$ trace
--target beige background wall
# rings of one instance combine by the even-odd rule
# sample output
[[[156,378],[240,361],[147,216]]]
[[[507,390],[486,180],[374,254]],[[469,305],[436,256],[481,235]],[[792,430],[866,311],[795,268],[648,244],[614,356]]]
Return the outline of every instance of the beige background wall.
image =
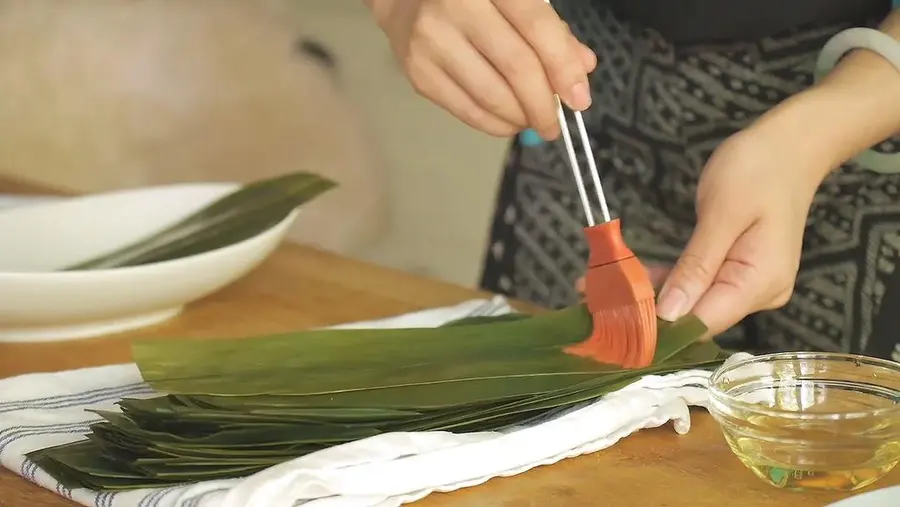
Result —
[[[336,53],[348,92],[361,109],[385,155],[385,167],[389,174],[392,210],[392,229],[384,242],[371,253],[370,258],[388,265],[464,284],[475,283],[486,238],[506,142],[473,131],[436,107],[415,95],[392,57],[384,36],[372,22],[361,0],[298,0],[294,3],[299,24],[303,31],[321,40]]]
[[[113,0],[92,0],[73,8],[79,18],[67,22],[72,35],[62,34],[53,42],[60,51],[78,51],[83,57],[37,49],[38,59],[47,70],[30,78],[31,67],[4,66],[3,71],[28,82],[7,91],[1,126],[9,140],[18,136],[56,147],[51,150],[3,140],[0,171],[33,180],[45,180],[83,191],[100,191],[111,187],[149,184],[149,174],[164,181],[183,179],[194,167],[205,166],[190,179],[232,178],[225,165],[269,167],[307,163],[319,167],[328,167],[311,145],[323,153],[334,149],[334,140],[318,139],[334,130],[335,119],[318,131],[306,121],[280,129],[276,124],[291,123],[277,116],[278,103],[265,104],[276,116],[266,118],[233,101],[226,111],[240,121],[231,130],[180,139],[172,114],[160,116],[158,104],[144,101],[142,92],[169,106],[185,89],[185,79],[207,79],[180,111],[183,115],[207,114],[201,105],[237,90],[268,96],[267,84],[287,73],[298,76],[284,53],[286,70],[237,71],[227,64],[228,54],[216,61],[226,69],[220,77],[193,71],[179,74],[181,82],[171,90],[165,55],[144,61],[141,39],[151,48],[164,47],[150,39],[168,36],[154,32],[177,24],[187,26],[205,16],[177,5],[216,5],[209,0],[158,0],[145,4],[134,4],[134,11]],[[336,55],[344,94],[351,105],[340,104],[340,111],[356,110],[375,153],[371,156],[384,180],[388,209],[385,226],[368,245],[352,254],[392,267],[467,285],[476,284],[506,142],[475,132],[413,93],[391,56],[386,39],[369,18],[361,0],[258,0],[260,4],[236,2],[244,7],[269,5],[284,12],[279,18],[290,25],[283,35],[292,37],[292,31],[319,40]],[[309,88],[300,94],[292,83],[283,97],[290,118],[309,104],[310,118],[318,118],[335,93],[314,92],[324,80],[313,71]],[[44,1],[28,16],[31,31],[15,33],[17,23],[0,23],[0,36],[11,46],[36,48],[43,42],[39,9],[51,9],[55,16],[65,16],[53,2]],[[240,27],[246,17],[225,14],[217,23],[237,23],[237,45],[280,48],[287,44],[271,31]],[[142,8],[173,11],[140,26],[141,40],[132,28],[119,30],[115,16],[135,16]],[[194,69],[209,68],[211,51],[192,46],[191,30],[175,27],[187,52],[197,50],[201,56],[172,64]],[[61,108],[35,94],[37,89],[49,97],[64,97],[83,115],[90,115],[92,128],[86,133],[73,113],[62,119]],[[179,146],[165,145],[146,157],[133,155],[146,147],[153,128],[160,128]],[[122,111],[135,112],[134,134],[143,138],[134,140],[120,130]],[[355,123],[350,121],[345,152],[363,153]],[[296,146],[266,147],[283,132],[299,132]],[[204,129],[222,126],[221,120],[203,115]],[[32,54],[18,51],[7,56],[25,61],[36,61]],[[230,82],[247,75],[246,87],[210,84]],[[353,165],[352,156],[335,156],[335,165]],[[122,84],[124,76],[138,78],[139,89]],[[178,149],[191,156],[177,164],[171,160]],[[29,131],[18,122],[28,113],[38,111],[28,117]],[[57,61],[67,61],[69,70],[57,72]],[[24,4],[0,2],[0,7],[7,10]],[[63,38],[72,36],[80,42],[72,47]],[[233,148],[240,150],[241,160],[226,152]],[[245,54],[241,68],[253,65]],[[274,152],[275,163],[262,160]],[[102,71],[84,71],[93,64]],[[73,84],[70,75],[85,78]],[[162,167],[171,172],[161,177]],[[248,35],[264,41],[253,42]]]

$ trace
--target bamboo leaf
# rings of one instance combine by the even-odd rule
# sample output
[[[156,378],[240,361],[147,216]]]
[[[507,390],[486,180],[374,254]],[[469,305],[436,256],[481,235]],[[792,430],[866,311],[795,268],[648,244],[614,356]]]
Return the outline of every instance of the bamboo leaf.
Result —
[[[658,318],[658,341],[657,348],[654,358],[654,365],[663,363],[694,343],[708,331],[707,327],[700,319],[693,315],[686,315],[677,321],[668,322]]]
[[[469,325],[422,329],[317,330],[248,339],[216,340],[183,339],[138,341],[132,346],[132,353],[144,379],[160,392],[220,395],[332,395],[339,392],[360,391],[451,382],[491,382],[495,379],[539,375],[571,374],[610,371],[616,368],[562,353],[563,348],[589,335],[591,323],[585,308],[578,306],[529,318],[481,325]]]
[[[525,320],[533,316],[530,315],[519,313],[512,313],[496,316],[478,316],[461,318],[447,323],[440,327],[450,327],[468,325],[479,325],[496,323],[501,322]]]
[[[198,254],[233,244],[257,235],[285,219],[293,210],[336,186],[331,180],[309,173],[299,172],[248,184],[214,202],[180,221],[149,237],[93,259],[70,266],[66,270],[78,270],[101,269],[139,265],[176,259]]]
[[[658,345],[653,365],[645,369],[625,370],[565,354],[564,348],[589,336],[591,321],[583,305],[544,314],[463,319],[435,329],[353,330],[320,330],[235,340],[157,340],[134,343],[134,356],[145,380],[164,395],[155,398],[121,400],[119,412],[97,411],[105,420],[92,426],[87,441],[38,451],[28,456],[68,487],[119,490],[237,477],[334,445],[393,431],[487,431],[532,423],[602,397],[649,374],[662,374],[688,368],[713,368],[723,361],[723,353],[714,342],[697,342],[707,329],[696,317],[659,325]]]

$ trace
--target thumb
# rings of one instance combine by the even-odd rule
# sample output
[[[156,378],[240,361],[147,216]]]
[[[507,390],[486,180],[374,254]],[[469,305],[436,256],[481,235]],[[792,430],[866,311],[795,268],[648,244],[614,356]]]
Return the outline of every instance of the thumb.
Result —
[[[720,220],[700,219],[684,251],[670,273],[659,295],[657,310],[658,317],[669,322],[674,321],[689,313],[702,296],[712,284],[731,247],[743,231],[743,227]]]

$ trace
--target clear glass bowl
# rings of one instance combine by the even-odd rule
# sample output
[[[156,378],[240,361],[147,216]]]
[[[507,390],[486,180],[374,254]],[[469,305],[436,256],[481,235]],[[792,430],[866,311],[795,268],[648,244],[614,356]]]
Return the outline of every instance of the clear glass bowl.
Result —
[[[799,490],[826,490],[847,491],[859,489],[875,482],[900,462],[900,363],[862,356],[836,353],[799,352],[764,355],[725,364],[710,376],[710,412],[720,425],[727,442],[740,461],[763,481],[780,488]]]

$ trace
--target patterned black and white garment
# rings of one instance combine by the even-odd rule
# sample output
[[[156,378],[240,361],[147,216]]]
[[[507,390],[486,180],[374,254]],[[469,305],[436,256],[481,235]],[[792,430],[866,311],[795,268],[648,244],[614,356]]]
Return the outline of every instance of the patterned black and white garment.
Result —
[[[695,219],[693,203],[699,172],[712,151],[725,139],[779,102],[810,85],[817,52],[832,35],[852,25],[828,23],[809,24],[750,42],[675,46],[654,31],[621,20],[599,1],[572,0],[554,4],[579,38],[596,50],[600,64],[592,77],[594,103],[585,118],[612,213],[621,218],[627,243],[646,262],[674,263],[689,238]],[[774,350],[817,350],[855,352],[900,360],[900,270],[894,271],[900,257],[900,174],[878,174],[849,162],[825,181],[819,191],[807,223],[801,267],[793,296],[786,308],[755,314],[719,338],[728,345],[758,352]],[[575,280],[583,274],[587,252],[583,239],[583,213],[561,141],[534,145],[517,140],[512,144],[501,186],[484,267],[482,287],[555,308],[576,302]],[[885,142],[879,150],[893,151],[892,142]]]

